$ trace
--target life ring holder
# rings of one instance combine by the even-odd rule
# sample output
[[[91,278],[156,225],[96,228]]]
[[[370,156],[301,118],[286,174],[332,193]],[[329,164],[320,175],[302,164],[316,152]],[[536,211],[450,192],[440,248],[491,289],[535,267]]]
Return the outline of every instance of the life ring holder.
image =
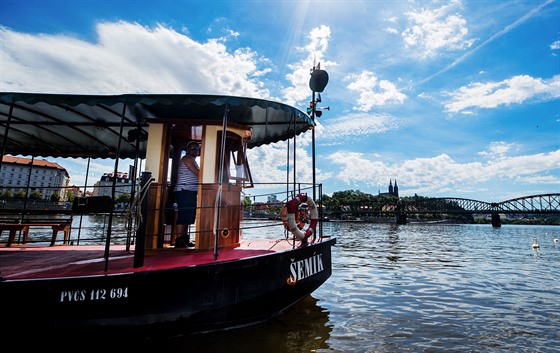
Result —
[[[286,203],[283,208],[282,213],[282,220],[286,229],[291,232],[294,236],[300,240],[305,241],[312,235],[314,239],[316,235],[316,228],[318,221],[318,211],[315,203],[312,198],[303,193],[301,193]],[[299,205],[304,202],[308,205],[310,216],[310,222],[308,228],[304,230],[297,225],[301,225],[299,214]]]

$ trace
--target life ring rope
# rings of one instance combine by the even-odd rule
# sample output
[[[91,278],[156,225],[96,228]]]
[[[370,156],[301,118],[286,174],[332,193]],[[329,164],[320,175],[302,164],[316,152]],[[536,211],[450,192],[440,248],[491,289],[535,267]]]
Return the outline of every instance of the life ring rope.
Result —
[[[301,193],[288,202],[283,209],[282,215],[282,219],[285,226],[294,236],[300,240],[305,241],[312,236],[315,238],[316,234],[316,228],[318,221],[318,211],[315,203],[313,199],[305,194]],[[308,228],[304,230],[297,225],[300,223],[299,214],[299,205],[305,202],[308,206],[310,217],[310,222]]]

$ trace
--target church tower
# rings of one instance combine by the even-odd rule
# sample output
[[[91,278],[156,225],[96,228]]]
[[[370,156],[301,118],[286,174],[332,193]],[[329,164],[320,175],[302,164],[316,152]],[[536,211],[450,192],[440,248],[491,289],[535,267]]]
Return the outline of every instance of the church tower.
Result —
[[[381,193],[378,189],[378,195],[383,196],[390,196],[399,197],[398,187],[396,179],[395,180],[394,187],[393,184],[392,180],[391,178],[389,184],[388,188],[388,192]]]

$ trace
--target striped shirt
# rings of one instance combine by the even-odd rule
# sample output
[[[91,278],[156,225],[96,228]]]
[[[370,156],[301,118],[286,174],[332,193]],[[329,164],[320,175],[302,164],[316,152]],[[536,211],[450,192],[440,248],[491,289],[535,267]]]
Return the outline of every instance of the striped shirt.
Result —
[[[178,173],[177,184],[174,191],[190,190],[188,191],[198,191],[198,176],[193,173],[185,164],[182,159],[178,167]],[[198,169],[198,165],[195,159],[193,157],[193,161]],[[190,157],[184,157],[187,158],[192,158]]]

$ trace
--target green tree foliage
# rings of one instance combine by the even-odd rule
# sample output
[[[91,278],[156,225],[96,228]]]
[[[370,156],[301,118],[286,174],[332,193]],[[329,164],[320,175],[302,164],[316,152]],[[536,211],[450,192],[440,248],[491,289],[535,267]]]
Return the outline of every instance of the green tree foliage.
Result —
[[[42,198],[42,194],[39,192],[37,191],[33,191],[35,192],[32,192],[29,196],[30,199],[35,200],[41,200]]]
[[[11,200],[14,196],[12,191],[11,190],[7,190],[2,194],[0,196],[2,199]]]
[[[120,195],[116,200],[117,203],[129,203],[131,200],[131,195],[127,193],[124,193]]]

